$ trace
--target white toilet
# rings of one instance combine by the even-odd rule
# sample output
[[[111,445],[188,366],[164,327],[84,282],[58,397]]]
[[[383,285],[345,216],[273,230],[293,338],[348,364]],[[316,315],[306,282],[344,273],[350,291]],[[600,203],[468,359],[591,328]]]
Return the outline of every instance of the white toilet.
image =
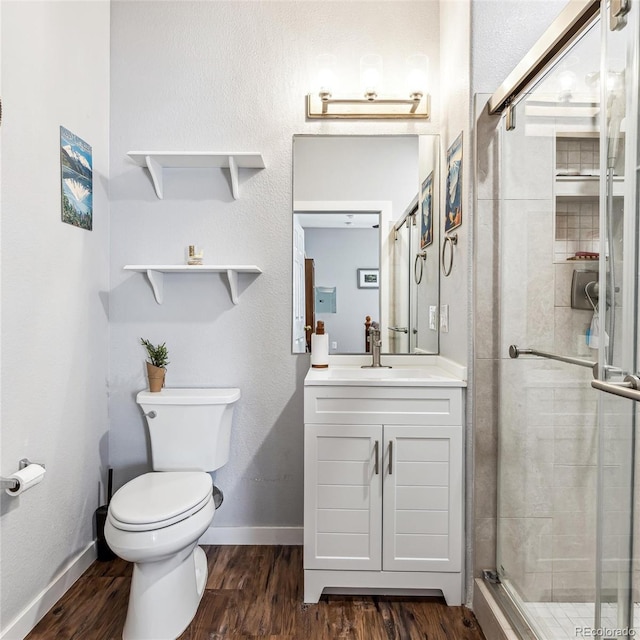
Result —
[[[118,490],[111,500],[105,525],[105,537],[113,553],[134,564],[127,616],[123,632],[123,640],[173,640],[181,634],[195,616],[207,579],[207,565],[205,553],[196,543],[210,525],[215,511],[211,476],[207,473],[223,466],[229,459],[231,426],[234,403],[241,397],[239,388],[225,389],[164,389],[160,392],[141,391],[137,396],[137,402],[143,409],[149,429],[154,471],[135,478]]]

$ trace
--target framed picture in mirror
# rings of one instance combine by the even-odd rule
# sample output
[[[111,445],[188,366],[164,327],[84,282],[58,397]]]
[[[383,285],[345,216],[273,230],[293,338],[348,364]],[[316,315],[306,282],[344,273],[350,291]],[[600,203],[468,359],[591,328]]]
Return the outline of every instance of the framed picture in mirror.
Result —
[[[462,201],[461,197],[462,187],[462,131],[457,138],[448,149],[447,154],[447,174],[446,178],[445,211],[445,220],[444,231],[447,233],[462,224]]]
[[[421,220],[420,250],[424,249],[433,243],[433,170],[422,184]]]
[[[358,288],[362,289],[365,288],[379,288],[379,269],[369,268],[361,268],[357,270],[357,276]]]

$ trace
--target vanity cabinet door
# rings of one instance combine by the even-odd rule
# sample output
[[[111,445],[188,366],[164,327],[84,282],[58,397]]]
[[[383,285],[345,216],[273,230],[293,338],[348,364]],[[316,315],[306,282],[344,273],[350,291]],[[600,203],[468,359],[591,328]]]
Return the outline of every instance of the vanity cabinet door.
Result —
[[[378,425],[307,425],[305,429],[304,546],[304,569],[336,569],[381,570],[382,474],[382,427]]]
[[[462,540],[462,427],[384,426],[383,569],[389,571],[425,571],[456,572],[461,571]]]

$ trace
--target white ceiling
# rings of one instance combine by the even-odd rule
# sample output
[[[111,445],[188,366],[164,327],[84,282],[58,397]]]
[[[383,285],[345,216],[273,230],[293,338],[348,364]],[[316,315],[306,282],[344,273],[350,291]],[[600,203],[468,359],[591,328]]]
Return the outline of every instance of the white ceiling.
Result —
[[[318,212],[312,213],[296,213],[297,219],[303,228],[371,228],[375,225],[379,224],[379,215],[376,213],[352,213]]]

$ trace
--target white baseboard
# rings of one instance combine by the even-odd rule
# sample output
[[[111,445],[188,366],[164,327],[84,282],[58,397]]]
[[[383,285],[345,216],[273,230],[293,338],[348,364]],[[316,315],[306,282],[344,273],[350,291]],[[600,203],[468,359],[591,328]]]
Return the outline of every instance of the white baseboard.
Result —
[[[212,545],[303,545],[303,527],[216,527],[209,528],[199,540],[199,544]]]
[[[31,603],[25,607],[21,613],[0,630],[0,640],[23,640],[44,616],[88,568],[93,563],[97,556],[95,541],[92,542],[62,569]]]

